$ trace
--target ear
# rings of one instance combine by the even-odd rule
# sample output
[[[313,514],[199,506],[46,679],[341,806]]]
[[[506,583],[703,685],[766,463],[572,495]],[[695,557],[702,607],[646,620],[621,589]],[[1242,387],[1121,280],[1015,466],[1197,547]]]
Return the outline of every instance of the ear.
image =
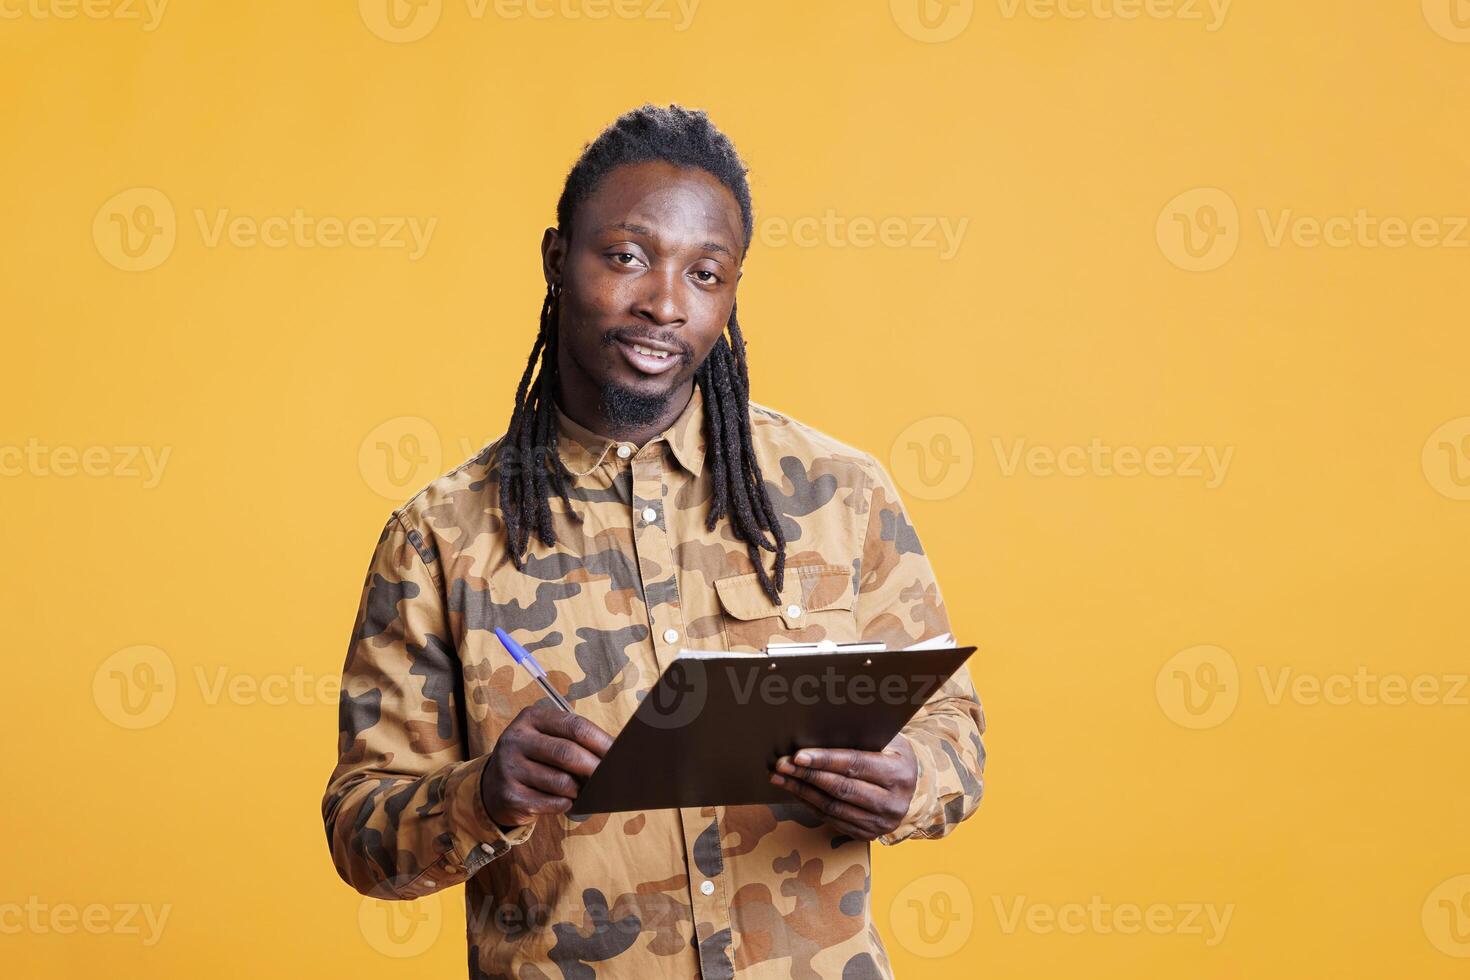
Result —
[[[548,227],[544,232],[541,249],[543,264],[543,273],[548,287],[557,282],[563,282],[563,274],[567,248],[566,240],[554,227]]]

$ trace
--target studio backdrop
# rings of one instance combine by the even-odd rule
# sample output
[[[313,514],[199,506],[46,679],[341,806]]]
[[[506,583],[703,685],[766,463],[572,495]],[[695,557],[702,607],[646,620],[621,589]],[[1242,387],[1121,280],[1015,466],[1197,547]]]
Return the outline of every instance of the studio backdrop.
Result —
[[[331,868],[319,805],[336,746],[340,675],[371,546],[391,511],[504,431],[545,292],[538,246],[571,162],[618,113],[645,103],[699,107],[734,140],[750,169],[756,226],[739,293],[754,399],[875,456],[891,474],[940,584],[987,715],[985,801],[949,838],[873,849],[872,913],[899,977],[1458,977],[1470,956],[1470,669],[1465,624],[1470,518],[1470,126],[1470,9],[1456,0],[1342,5],[1321,0],[874,0],[796,4],[692,0],[464,0],[214,3],[185,0],[0,0],[0,307],[6,370],[0,398],[5,680],[0,686],[6,785],[0,840],[0,960],[11,977],[463,976],[465,912],[458,888],[405,904],[358,896]]]

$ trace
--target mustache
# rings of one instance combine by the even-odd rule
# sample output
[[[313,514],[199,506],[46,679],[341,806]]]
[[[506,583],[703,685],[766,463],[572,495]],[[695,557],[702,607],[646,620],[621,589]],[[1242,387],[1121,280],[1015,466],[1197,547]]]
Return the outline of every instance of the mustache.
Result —
[[[687,343],[675,336],[662,336],[645,332],[636,328],[616,328],[603,335],[602,342],[603,346],[611,346],[621,341],[625,343],[642,343],[646,346],[652,346],[661,348],[668,347],[674,348],[681,360],[688,361],[692,359],[692,350]]]

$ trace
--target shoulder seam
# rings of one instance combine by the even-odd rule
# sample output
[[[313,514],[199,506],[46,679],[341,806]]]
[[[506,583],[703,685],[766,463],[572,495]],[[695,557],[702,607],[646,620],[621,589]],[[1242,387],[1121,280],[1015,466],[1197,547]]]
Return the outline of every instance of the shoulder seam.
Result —
[[[444,590],[444,584],[440,570],[441,563],[436,553],[432,552],[426,555],[427,542],[422,532],[407,520],[403,507],[393,512],[389,522],[396,522],[403,531],[406,539],[419,558],[425,572],[442,597]]]
[[[751,408],[764,414],[770,418],[799,428],[817,438],[828,442],[854,456],[875,458],[869,453],[861,448],[837,438],[829,433],[789,414],[754,402],[750,402]]]
[[[439,475],[420,488],[400,506],[399,511],[406,511],[422,496],[436,484],[452,477],[459,473],[501,442],[505,437],[504,433],[487,442],[453,468]]]

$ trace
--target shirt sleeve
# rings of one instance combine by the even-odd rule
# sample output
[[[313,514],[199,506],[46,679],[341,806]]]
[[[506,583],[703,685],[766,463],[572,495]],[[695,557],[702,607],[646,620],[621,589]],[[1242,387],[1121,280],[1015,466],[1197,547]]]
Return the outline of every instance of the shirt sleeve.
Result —
[[[532,824],[503,833],[485,809],[479,783],[489,756],[466,759],[461,667],[451,639],[434,549],[395,512],[383,529],[367,573],[343,671],[339,707],[338,760],[323,795],[322,811],[332,859],[341,877],[361,893],[381,898],[413,899],[464,881],[486,863],[531,836]]]
[[[856,612],[861,639],[884,641],[891,650],[952,631],[944,601],[931,566],[891,477],[875,458],[867,456],[870,471],[867,521],[857,588]],[[985,716],[966,664],[961,666],[929,699],[901,731],[913,749],[918,765],[917,783],[910,805],[897,829],[877,839],[884,844],[896,844],[911,837],[938,838],[948,835],[979,806],[983,790]]]

